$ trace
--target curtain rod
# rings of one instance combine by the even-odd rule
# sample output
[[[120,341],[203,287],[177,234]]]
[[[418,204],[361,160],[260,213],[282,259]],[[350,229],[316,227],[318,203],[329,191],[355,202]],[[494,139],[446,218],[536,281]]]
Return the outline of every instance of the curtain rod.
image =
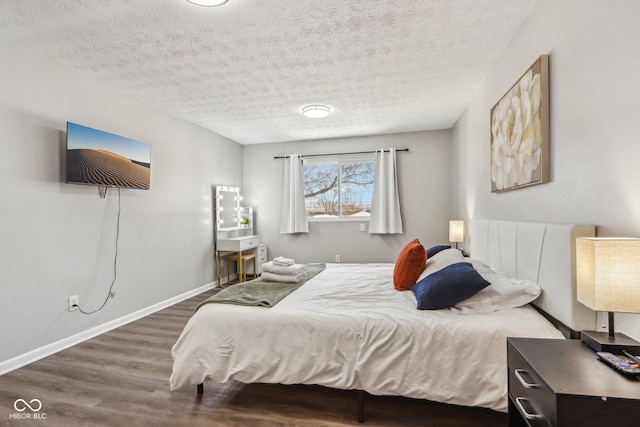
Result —
[[[366,154],[373,154],[377,152],[377,150],[372,151],[349,152],[341,153],[318,154],[305,155],[301,155],[301,157],[319,157],[330,156],[343,155]],[[286,159],[291,156],[274,156],[274,159]],[[396,152],[407,152],[410,150],[407,148],[403,149],[396,149]],[[386,152],[390,150],[382,150]]]

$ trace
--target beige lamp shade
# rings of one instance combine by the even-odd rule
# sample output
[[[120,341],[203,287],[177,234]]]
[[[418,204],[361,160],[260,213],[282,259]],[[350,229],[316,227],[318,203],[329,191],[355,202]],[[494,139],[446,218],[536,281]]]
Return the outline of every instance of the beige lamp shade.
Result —
[[[577,238],[576,246],[577,300],[593,310],[599,311],[640,313],[640,239],[628,238]]]
[[[464,241],[464,220],[451,220],[449,223],[449,241],[459,243]]]

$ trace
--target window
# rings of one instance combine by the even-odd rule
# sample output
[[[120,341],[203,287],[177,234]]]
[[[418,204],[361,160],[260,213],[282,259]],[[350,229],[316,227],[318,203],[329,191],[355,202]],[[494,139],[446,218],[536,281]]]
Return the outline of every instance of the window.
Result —
[[[375,165],[372,157],[367,158],[349,159],[321,159],[304,160],[303,166],[306,213],[309,219],[324,220],[357,219],[366,220],[370,218],[373,193],[373,186]]]

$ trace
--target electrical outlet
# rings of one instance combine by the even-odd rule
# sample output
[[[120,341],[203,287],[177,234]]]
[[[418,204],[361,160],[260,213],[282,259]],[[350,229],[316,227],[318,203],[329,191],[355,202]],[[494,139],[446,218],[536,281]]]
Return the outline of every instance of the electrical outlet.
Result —
[[[362,223],[360,225],[360,230],[361,232],[365,232],[366,230],[365,225],[366,224]]]
[[[78,310],[79,300],[79,296],[77,295],[73,296],[70,296],[68,299],[68,308],[69,312]]]
[[[341,261],[341,255],[335,255],[335,261],[336,263],[340,263]]]

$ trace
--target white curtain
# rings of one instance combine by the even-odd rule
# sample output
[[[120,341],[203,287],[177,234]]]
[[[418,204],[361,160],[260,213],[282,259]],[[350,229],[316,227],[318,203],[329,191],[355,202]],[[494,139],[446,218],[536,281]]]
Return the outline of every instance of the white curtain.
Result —
[[[306,214],[304,193],[303,180],[302,159],[300,154],[293,154],[285,159],[282,205],[281,209],[280,230],[280,234],[303,233],[309,232]]]
[[[370,234],[402,234],[402,221],[400,209],[400,202],[398,189],[396,165],[396,148],[391,148],[386,153],[384,149],[376,151],[375,168],[374,187],[371,216],[370,218],[369,229]]]

